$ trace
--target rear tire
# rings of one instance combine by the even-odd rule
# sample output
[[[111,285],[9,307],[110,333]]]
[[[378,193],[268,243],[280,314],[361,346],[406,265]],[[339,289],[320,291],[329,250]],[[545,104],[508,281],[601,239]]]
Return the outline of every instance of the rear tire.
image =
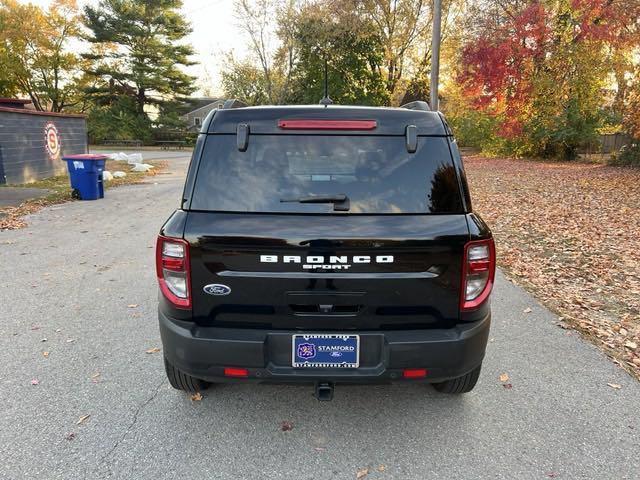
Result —
[[[438,383],[434,383],[433,386],[436,390],[442,393],[453,394],[459,394],[471,392],[476,385],[481,369],[481,365],[470,372],[462,376],[453,379]]]
[[[166,357],[164,357],[164,362],[166,374],[171,386],[176,389],[186,391],[192,393],[196,393],[206,389],[211,385],[208,382],[191,376],[181,371],[168,361]]]

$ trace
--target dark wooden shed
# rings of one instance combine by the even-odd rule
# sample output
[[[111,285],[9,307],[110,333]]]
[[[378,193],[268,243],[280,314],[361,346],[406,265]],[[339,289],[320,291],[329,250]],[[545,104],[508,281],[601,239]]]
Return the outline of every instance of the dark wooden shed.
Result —
[[[8,99],[0,98],[0,184],[12,184],[27,183],[51,176],[62,174],[66,171],[66,165],[62,160],[63,155],[87,153],[87,130],[86,119],[84,115],[43,112],[27,108],[29,100]]]

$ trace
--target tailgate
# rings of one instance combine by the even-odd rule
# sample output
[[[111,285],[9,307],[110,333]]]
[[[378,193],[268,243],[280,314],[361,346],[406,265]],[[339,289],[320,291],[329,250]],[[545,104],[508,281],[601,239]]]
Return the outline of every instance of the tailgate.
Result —
[[[188,212],[184,238],[190,243],[194,321],[201,325],[246,328],[301,330],[307,331],[342,330],[445,328],[454,326],[458,319],[463,247],[469,236],[465,215],[288,215],[199,212]]]

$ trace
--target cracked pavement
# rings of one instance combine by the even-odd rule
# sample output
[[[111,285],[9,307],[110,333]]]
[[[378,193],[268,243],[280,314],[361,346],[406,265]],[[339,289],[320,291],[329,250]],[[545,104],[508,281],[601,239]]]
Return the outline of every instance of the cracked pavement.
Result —
[[[499,274],[493,300],[494,318],[487,356],[477,389],[465,396],[451,398],[423,385],[338,387],[333,402],[317,403],[309,386],[224,385],[205,391],[202,400],[193,403],[188,395],[171,389],[164,375],[161,352],[145,353],[161,344],[156,323],[156,290],[153,247],[159,226],[178,204],[187,159],[184,152],[161,152],[154,157],[170,158],[172,174],[154,176],[147,184],[108,190],[104,201],[77,202],[51,207],[29,218],[27,229],[0,233],[0,441],[0,479],[137,479],[210,478],[222,479],[305,478],[354,479],[358,470],[370,469],[366,479],[484,478],[637,479],[640,471],[640,385],[575,333],[555,326],[556,317]],[[497,378],[506,371],[513,388],[505,388]],[[283,421],[291,422],[293,429],[284,433],[280,428]]]

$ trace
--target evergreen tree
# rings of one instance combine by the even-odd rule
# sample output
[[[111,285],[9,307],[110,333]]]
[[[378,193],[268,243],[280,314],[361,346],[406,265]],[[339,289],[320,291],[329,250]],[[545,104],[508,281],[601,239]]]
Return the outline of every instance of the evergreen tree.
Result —
[[[115,97],[124,94],[134,99],[136,113],[143,115],[148,104],[159,107],[178,96],[187,96],[195,90],[193,77],[183,72],[181,67],[194,64],[189,58],[193,53],[192,47],[184,43],[184,39],[192,30],[179,11],[181,0],[101,0],[97,6],[87,5],[84,10],[86,27],[92,32],[87,39],[97,47],[92,54],[85,55],[95,63],[89,74],[100,80],[90,91],[98,103],[109,105],[115,101]]]

